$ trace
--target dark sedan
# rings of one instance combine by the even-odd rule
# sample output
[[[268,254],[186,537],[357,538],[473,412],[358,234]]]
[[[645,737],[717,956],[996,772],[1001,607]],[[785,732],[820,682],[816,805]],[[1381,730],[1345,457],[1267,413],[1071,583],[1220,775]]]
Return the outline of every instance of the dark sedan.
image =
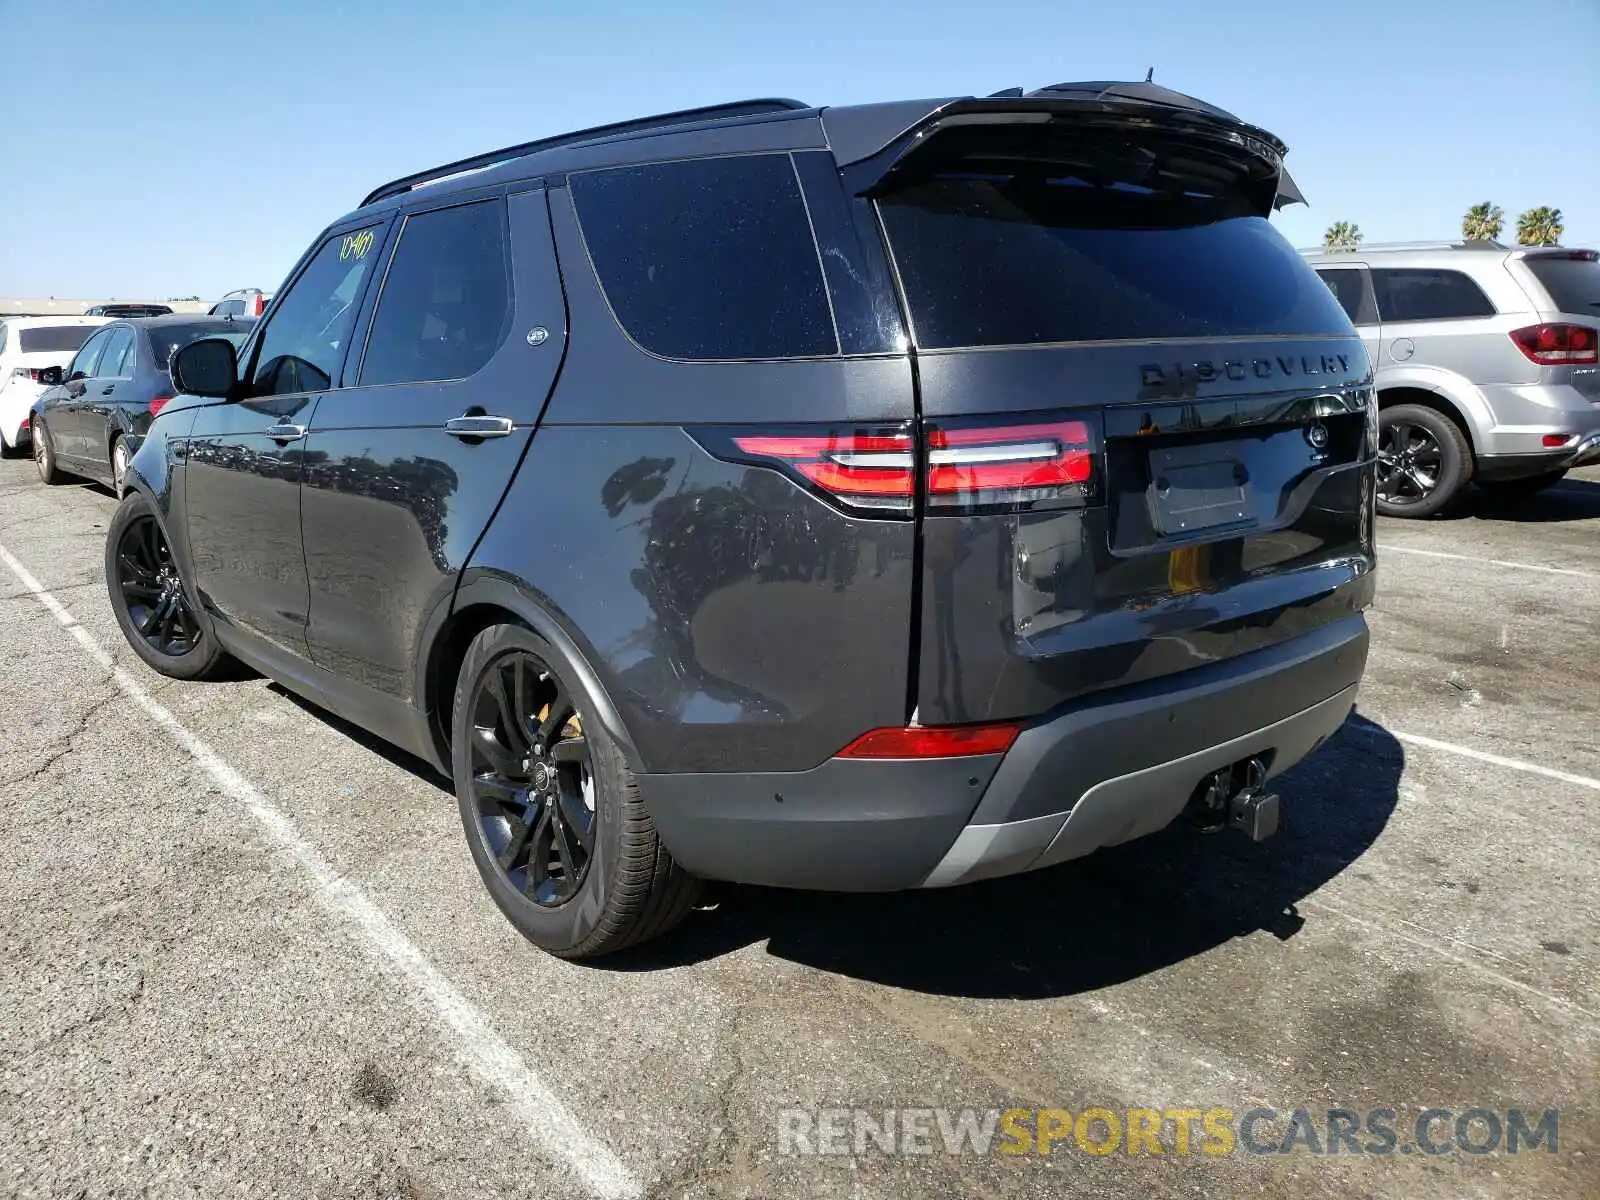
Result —
[[[54,368],[61,378],[34,403],[32,417],[34,456],[44,482],[57,483],[68,473],[107,483],[121,496],[126,468],[155,415],[174,393],[167,367],[174,349],[201,336],[232,335],[240,341],[255,322],[250,318],[170,315],[121,321],[104,326],[85,342],[67,368]]]

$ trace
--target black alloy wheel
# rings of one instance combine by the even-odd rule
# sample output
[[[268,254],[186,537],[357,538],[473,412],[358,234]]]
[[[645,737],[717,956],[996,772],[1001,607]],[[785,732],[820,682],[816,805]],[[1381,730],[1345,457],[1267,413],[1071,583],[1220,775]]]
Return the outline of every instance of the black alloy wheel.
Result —
[[[201,631],[189,607],[169,546],[154,515],[144,514],[127,523],[118,540],[116,558],[117,569],[116,584],[123,599],[133,632],[158,654],[178,659],[194,650],[201,640]]]
[[[479,679],[469,700],[471,727],[469,757],[471,802],[485,845],[504,880],[526,899],[544,907],[562,906],[582,889],[593,855],[597,825],[595,780],[589,745],[577,707],[555,673],[532,653],[514,648],[495,660]]]
[[[1377,492],[1380,498],[1395,506],[1425,502],[1439,486],[1443,463],[1443,449],[1434,434],[1422,425],[1404,421],[1384,424],[1379,451]]]

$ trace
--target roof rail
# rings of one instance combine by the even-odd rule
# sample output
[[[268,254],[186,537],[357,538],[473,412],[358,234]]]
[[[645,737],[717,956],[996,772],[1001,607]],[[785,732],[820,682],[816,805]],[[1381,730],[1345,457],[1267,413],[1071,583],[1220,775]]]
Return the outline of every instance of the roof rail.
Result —
[[[473,156],[391,181],[376,189],[364,198],[359,207],[364,207],[430,182],[491,167],[541,151],[603,138],[703,121],[806,110],[813,107],[793,99],[769,98],[725,103],[618,122],[540,139]]]
[[[1441,240],[1428,240],[1377,242],[1360,242],[1351,252],[1362,253],[1372,251],[1410,250],[1505,250],[1510,248],[1496,241],[1486,240],[1466,240],[1458,239],[1453,241]],[[1320,253],[1327,252],[1326,246],[1307,248],[1303,253]]]

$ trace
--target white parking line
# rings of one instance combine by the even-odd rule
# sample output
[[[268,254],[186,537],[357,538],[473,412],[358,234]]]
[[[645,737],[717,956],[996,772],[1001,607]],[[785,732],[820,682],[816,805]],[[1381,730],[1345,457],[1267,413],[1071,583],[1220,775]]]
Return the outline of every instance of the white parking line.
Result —
[[[294,821],[149,694],[138,680],[117,665],[113,658],[76,619],[4,546],[0,546],[0,559],[99,665],[108,671],[119,688],[205,770],[220,790],[248,811],[273,843],[290,854],[310,875],[320,899],[335,912],[347,918],[368,950],[411,984],[453,1034],[458,1057],[481,1081],[500,1087],[532,1136],[554,1155],[566,1161],[592,1192],[606,1199],[626,1200],[642,1195],[642,1187],[612,1150],[592,1136],[507,1042],[496,1033],[485,1016],[433,964],[405,933],[351,881],[343,876],[299,833]]]
[[[1391,553],[1408,554],[1439,559],[1467,562],[1557,575],[1600,580],[1600,573],[1564,568],[1437,551],[1380,543],[1378,550],[1379,557]]]
[[[1523,760],[1493,754],[1457,744],[1386,728],[1386,732],[1401,742],[1412,744],[1440,752],[1460,756],[1504,768],[1542,776],[1577,786],[1600,791],[1600,779],[1544,766]]]

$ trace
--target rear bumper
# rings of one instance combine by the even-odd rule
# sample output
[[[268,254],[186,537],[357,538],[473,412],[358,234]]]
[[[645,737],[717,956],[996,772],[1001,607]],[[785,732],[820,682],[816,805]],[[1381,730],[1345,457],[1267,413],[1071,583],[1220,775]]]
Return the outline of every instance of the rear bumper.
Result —
[[[767,885],[850,891],[879,891],[948,885],[1035,869],[1154,832],[1175,820],[1204,776],[1239,759],[1267,755],[1270,777],[1293,765],[1336,731],[1350,713],[1367,655],[1368,635],[1364,618],[1357,614],[1262,650],[1095,698],[1027,728],[1004,756],[908,761],[831,760],[807,772],[641,775],[640,786],[664,843],[683,867],[703,877]]]
[[[1600,429],[1585,435],[1576,435],[1572,444],[1553,451],[1529,454],[1479,456],[1475,468],[1475,477],[1488,481],[1511,480],[1556,470],[1571,469],[1600,462]]]

